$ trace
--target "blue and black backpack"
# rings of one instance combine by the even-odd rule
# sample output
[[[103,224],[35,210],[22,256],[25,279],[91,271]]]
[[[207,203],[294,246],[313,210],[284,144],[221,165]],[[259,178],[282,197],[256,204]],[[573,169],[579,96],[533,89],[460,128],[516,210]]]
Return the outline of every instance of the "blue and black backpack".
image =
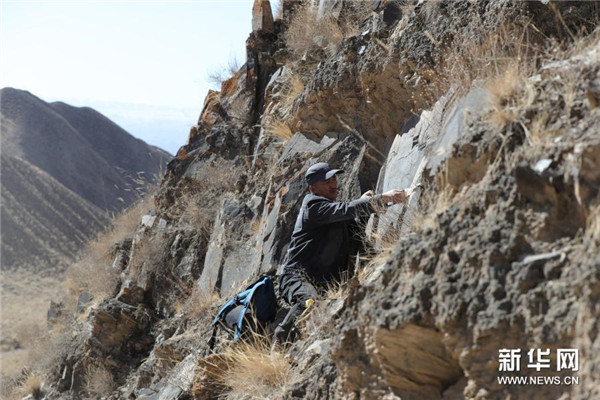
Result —
[[[233,340],[236,341],[249,331],[256,332],[264,328],[267,323],[274,321],[277,313],[277,302],[272,278],[268,276],[264,276],[249,286],[243,291],[237,294],[223,305],[213,321],[213,335],[211,338],[210,347],[213,348],[217,328],[220,326],[229,332],[233,336]]]

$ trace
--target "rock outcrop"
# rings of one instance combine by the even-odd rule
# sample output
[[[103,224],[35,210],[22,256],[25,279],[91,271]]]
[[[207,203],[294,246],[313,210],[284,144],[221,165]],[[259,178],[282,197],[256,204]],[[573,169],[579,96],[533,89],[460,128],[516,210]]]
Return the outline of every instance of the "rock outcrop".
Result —
[[[55,372],[53,396],[85,396],[90,390],[78,385],[77,366],[102,362],[119,383],[110,398],[351,398],[453,399],[464,398],[593,398],[598,396],[598,299],[600,292],[599,135],[598,91],[600,63],[598,35],[590,32],[600,13],[596,4],[492,1],[478,2],[388,2],[283,2],[283,20],[270,23],[268,6],[256,0],[246,63],[218,92],[209,92],[197,125],[175,159],[169,163],[152,215],[146,216],[130,244],[119,246],[114,264],[123,271],[113,296],[89,312],[86,324],[92,326],[68,352]],[[215,355],[209,350],[210,321],[220,303],[261,274],[276,274],[281,266],[301,199],[307,189],[302,176],[310,164],[324,160],[347,171],[340,177],[340,201],[349,200],[370,189],[407,188],[409,200],[372,216],[365,230],[373,250],[357,260],[357,274],[320,301],[299,323],[303,334],[287,351],[285,379],[255,396],[258,377],[251,388],[237,390],[224,378],[232,369],[225,343],[217,343]],[[293,57],[292,41],[283,39],[303,13],[338,24],[343,36],[337,43],[315,36],[303,58]],[[488,58],[478,68],[461,53],[467,47]],[[578,366],[567,363],[562,351],[577,351]],[[552,44],[558,50],[550,57],[536,46]],[[538,384],[518,384],[502,380],[513,376]],[[532,55],[519,53],[521,46],[531,46]],[[509,42],[515,37],[528,37],[531,42]]]

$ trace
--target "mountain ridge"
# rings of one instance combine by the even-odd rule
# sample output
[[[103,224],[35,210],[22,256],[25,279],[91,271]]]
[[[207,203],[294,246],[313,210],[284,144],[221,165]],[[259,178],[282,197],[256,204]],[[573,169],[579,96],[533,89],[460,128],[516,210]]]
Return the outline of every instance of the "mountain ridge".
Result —
[[[109,224],[112,214],[120,212],[137,201],[149,185],[157,183],[158,177],[171,156],[164,151],[135,138],[99,112],[89,107],[74,107],[62,102],[47,103],[28,91],[4,87],[0,92],[2,175],[2,243],[3,267],[10,269],[22,267],[35,271],[64,268],[91,237]]]

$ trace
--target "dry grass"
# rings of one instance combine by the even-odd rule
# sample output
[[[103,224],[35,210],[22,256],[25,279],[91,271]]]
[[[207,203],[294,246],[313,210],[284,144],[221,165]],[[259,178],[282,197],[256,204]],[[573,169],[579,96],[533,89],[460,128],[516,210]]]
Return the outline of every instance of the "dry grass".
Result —
[[[308,66],[302,75],[308,78],[313,69],[324,57],[333,56],[344,39],[359,34],[359,25],[371,12],[370,3],[360,0],[348,0],[344,2],[344,7],[339,15],[331,15],[327,10],[322,17],[318,19],[318,1],[307,1],[295,10],[287,30],[284,34],[284,38],[287,48],[291,51],[293,61],[302,60]]]
[[[195,285],[190,296],[183,307],[183,311],[191,318],[198,318],[203,316],[210,312],[215,304],[220,302],[222,300],[218,293],[215,292],[209,293],[204,292],[199,285]],[[209,283],[208,287],[213,287]]]
[[[538,114],[528,119],[522,119],[522,111],[539,101],[540,91],[550,91],[558,94],[562,103],[560,111],[570,117],[586,93],[578,91],[582,78],[570,68],[556,68],[556,77],[549,87],[538,87],[535,78],[543,75],[548,65],[560,64],[574,57],[586,57],[586,53],[597,44],[600,37],[600,29],[589,35],[579,37],[569,31],[570,40],[562,40],[542,38],[534,25],[518,26],[505,24],[494,31],[487,31],[478,21],[471,21],[472,32],[457,35],[451,45],[445,46],[447,50],[439,52],[436,69],[432,74],[431,81],[418,95],[426,99],[423,104],[432,104],[452,87],[456,90],[459,98],[474,87],[485,87],[491,95],[487,120],[500,128],[518,121],[526,130],[529,144],[547,144],[555,137],[561,134],[565,126],[553,125],[545,114]],[[561,17],[557,11],[557,24],[561,23]],[[435,9],[435,4],[429,8]]]
[[[90,394],[98,396],[106,395],[113,391],[115,384],[113,376],[107,368],[101,365],[96,366],[87,366],[85,374],[86,389]]]
[[[130,261],[127,272],[131,275],[138,275],[144,272],[155,271],[162,265],[163,257],[166,251],[167,239],[164,235],[159,234],[152,236],[142,236],[139,240],[133,242]]]
[[[337,46],[342,40],[344,36],[335,19],[328,15],[320,19],[317,18],[317,6],[308,2],[297,9],[287,31],[285,32],[284,37],[287,46],[296,59],[301,59],[310,52],[316,49],[323,50],[330,54],[333,54]]]
[[[221,355],[225,365],[214,378],[229,390],[226,395],[236,398],[259,398],[264,399],[277,397],[283,394],[293,379],[291,364],[283,351],[271,343],[268,339],[255,335],[252,341],[244,342],[239,342],[228,348]]]
[[[80,254],[78,260],[66,271],[67,284],[72,295],[78,297],[80,293],[86,290],[93,296],[98,299],[104,298],[112,294],[118,283],[120,272],[112,267],[113,257],[111,250],[115,244],[131,236],[135,231],[142,218],[150,209],[153,201],[152,195],[149,195],[126,210],[116,218],[111,226],[92,240]]]
[[[370,280],[370,279],[377,267],[387,262],[390,258],[394,248],[400,238],[400,228],[395,226],[392,224],[387,224],[384,233],[376,232],[372,232],[368,239],[371,246],[371,252],[361,256],[360,263],[356,269],[356,276],[359,282],[362,284]],[[386,218],[384,215],[379,218]]]
[[[7,364],[2,359],[2,394],[2,398],[11,399],[18,399],[30,395],[35,399],[43,398],[43,381],[45,373],[55,366],[66,350],[71,331],[67,328],[68,322],[66,318],[57,323],[51,328],[39,325],[22,326],[19,332],[24,338],[20,338],[24,353],[15,363]],[[10,365],[14,369],[11,371],[4,371]]]
[[[279,138],[285,144],[293,135],[292,131],[287,124],[279,120],[268,119],[264,126],[265,132],[269,135]]]
[[[281,89],[273,94],[272,100],[267,109],[267,114],[262,120],[262,124],[264,129],[267,134],[281,139],[284,144],[292,137],[293,132],[289,125],[289,121],[292,119],[294,106],[295,103],[302,93],[304,89],[304,85],[296,72],[288,72],[285,82],[282,83]]]
[[[182,198],[180,203],[183,208],[179,219],[183,226],[200,231],[209,235],[212,229],[218,206],[216,199],[211,199],[203,193],[193,191],[185,194]]]
[[[491,107],[492,111],[489,119],[494,123],[502,126],[515,120],[516,116],[516,101],[524,80],[519,69],[518,65],[514,64],[508,67],[504,72],[490,80],[486,85],[487,89],[492,95]]]
[[[493,111],[492,118],[501,123],[510,119],[510,114],[505,111],[507,105],[511,106],[514,99],[522,84],[531,74],[537,62],[544,53],[541,47],[532,43],[529,33],[529,27],[522,28],[506,25],[501,27],[495,31],[489,32],[482,26],[476,26],[477,22],[472,21],[474,32],[457,35],[452,45],[446,46],[446,50],[440,51],[437,62],[436,70],[431,79],[432,83],[425,88],[422,96],[429,99],[425,102],[432,103],[451,88],[457,89],[457,99],[474,87],[486,87],[497,97],[493,101]]]
[[[35,342],[31,346],[27,358],[27,364],[33,371],[37,371],[41,373],[47,371],[57,364],[66,350],[73,334],[76,333],[76,329],[81,329],[81,327],[73,324],[69,317],[65,317],[64,319],[55,324],[52,328],[48,329],[41,328]]]
[[[63,277],[50,277],[32,276],[28,271],[18,271],[10,272],[4,271],[2,275],[2,322],[0,330],[3,344],[3,350],[0,354],[0,382],[2,382],[2,393],[0,398],[12,398],[7,393],[14,391],[15,387],[14,383],[26,368],[38,370],[37,366],[45,363],[45,355],[53,352],[60,354],[61,348],[47,346],[45,350],[40,344],[49,342],[47,338],[48,332],[46,316],[50,300],[58,298],[66,292]]]
[[[0,395],[2,399],[11,400],[18,400],[23,398],[34,399],[40,399],[44,398],[44,384],[42,376],[29,370],[24,370],[18,377],[7,379],[3,377],[2,381],[0,381]]]
[[[291,71],[281,93],[277,94],[278,106],[277,113],[285,120],[289,120],[293,113],[293,108],[296,101],[302,93],[304,89],[304,85],[298,75],[292,72]]]
[[[312,305],[297,319],[296,324],[299,327],[303,337],[310,337],[318,332],[320,337],[332,335],[334,327],[332,323],[332,308],[336,303],[339,307],[348,294],[351,280],[349,273],[342,277],[340,281],[336,281],[328,283],[324,293],[316,299]]]

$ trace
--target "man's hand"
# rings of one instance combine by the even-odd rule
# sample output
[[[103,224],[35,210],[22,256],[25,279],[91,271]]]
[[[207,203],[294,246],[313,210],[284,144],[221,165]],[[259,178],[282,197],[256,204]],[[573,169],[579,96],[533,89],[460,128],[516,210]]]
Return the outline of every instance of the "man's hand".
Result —
[[[407,197],[407,194],[405,190],[393,189],[382,194],[382,201],[385,203],[393,203],[395,204],[400,203],[405,201]]]
[[[374,191],[372,190],[370,190],[366,192],[360,197],[361,199],[373,197],[374,195]]]

